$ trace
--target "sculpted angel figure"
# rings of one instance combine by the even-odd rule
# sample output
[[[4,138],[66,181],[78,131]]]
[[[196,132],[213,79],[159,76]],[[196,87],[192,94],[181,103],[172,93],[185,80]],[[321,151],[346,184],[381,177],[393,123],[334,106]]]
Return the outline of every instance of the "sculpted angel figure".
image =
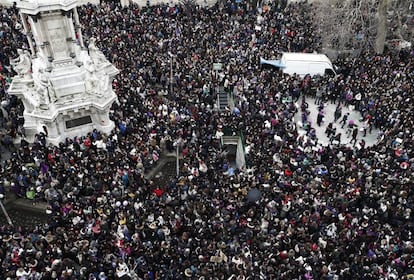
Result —
[[[104,55],[95,44],[96,40],[97,39],[92,37],[89,42],[88,51],[89,49],[89,54],[92,60],[95,64],[96,65],[98,65],[102,63],[107,61],[107,60]]]
[[[21,49],[18,49],[17,51],[19,55],[17,58],[13,59],[10,60],[10,63],[14,69],[20,77],[25,77],[30,78],[31,76],[30,72],[31,68],[31,60],[29,52]]]
[[[100,95],[100,88],[99,79],[98,79],[96,70],[94,62],[91,60],[87,60],[85,64],[86,74],[85,86],[86,90],[87,93]]]

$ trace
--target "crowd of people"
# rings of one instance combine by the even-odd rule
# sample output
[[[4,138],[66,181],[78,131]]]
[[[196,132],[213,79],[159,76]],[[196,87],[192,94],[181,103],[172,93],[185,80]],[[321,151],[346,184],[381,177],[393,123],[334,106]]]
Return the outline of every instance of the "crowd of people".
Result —
[[[15,149],[5,142],[16,137],[21,128],[23,107],[16,98],[6,93],[14,71],[8,67],[10,59],[25,41],[15,8],[1,8],[2,24],[0,31],[1,95],[3,135],[3,149],[11,149],[13,154],[3,164],[1,192],[8,190],[33,199],[47,201],[49,222],[33,230],[0,225],[0,279],[326,279],[414,279],[413,208],[413,119],[411,114],[413,103],[414,52],[385,53],[381,55],[366,52],[355,60],[344,56],[335,62],[340,68],[336,77],[304,77],[283,75],[280,71],[259,66],[260,58],[274,59],[284,51],[311,52],[320,50],[320,40],[312,25],[311,6],[306,3],[266,5],[258,9],[248,9],[242,4],[228,0],[209,8],[181,5],[131,6],[123,8],[114,2],[78,7],[85,40],[96,38],[97,45],[121,72],[112,83],[119,101],[114,104],[110,115],[117,127],[108,135],[95,131],[54,146],[48,144],[46,135],[39,133],[34,143],[23,141]],[[377,143],[371,147],[341,145],[339,140],[324,147],[319,143],[313,127],[324,123],[309,119],[305,98],[316,96],[319,102],[336,102],[343,106],[351,105],[382,134]],[[179,176],[164,185],[158,185],[144,175],[157,164],[163,153],[174,150],[174,143],[180,145],[181,168]],[[219,139],[224,128],[244,136],[247,166],[233,170]],[[233,94],[235,109],[218,110],[217,94],[222,89]],[[261,194],[255,201],[248,200],[247,195],[253,188]],[[302,114],[301,133],[294,119],[295,114]],[[211,68],[218,61],[224,68],[219,74]],[[337,115],[324,118],[340,122]]]

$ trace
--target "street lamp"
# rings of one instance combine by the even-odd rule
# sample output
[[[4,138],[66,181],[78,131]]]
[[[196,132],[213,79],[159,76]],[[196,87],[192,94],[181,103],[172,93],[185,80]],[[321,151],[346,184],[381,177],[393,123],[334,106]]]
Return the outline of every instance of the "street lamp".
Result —
[[[7,221],[9,225],[13,226],[13,225],[12,221],[7,212],[2,202],[3,197],[4,199],[4,194],[0,194],[0,208],[2,209],[3,213],[6,218]]]
[[[170,95],[174,94],[173,93],[173,58],[177,56],[174,55],[170,52],[168,52],[168,53],[170,57]]]
[[[173,143],[173,146],[177,147],[176,148],[176,171],[177,177],[179,176],[180,172],[179,154],[179,147],[181,142],[181,138],[178,139]]]

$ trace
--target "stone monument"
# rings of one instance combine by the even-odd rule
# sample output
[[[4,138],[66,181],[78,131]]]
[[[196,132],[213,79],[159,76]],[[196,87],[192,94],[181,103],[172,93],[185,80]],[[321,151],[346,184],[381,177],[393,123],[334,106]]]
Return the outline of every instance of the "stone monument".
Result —
[[[22,100],[24,107],[24,126],[27,141],[33,141],[35,135],[41,132],[46,134],[49,143],[58,144],[68,138],[85,135],[94,129],[108,134],[114,127],[114,123],[109,118],[109,109],[117,97],[112,88],[112,80],[119,72],[105,57],[95,44],[95,38],[90,38],[88,49],[84,44],[77,9],[77,0],[23,0],[16,3],[27,38],[30,50],[18,50],[19,56],[11,60],[12,65],[17,74],[13,79],[8,92]]]

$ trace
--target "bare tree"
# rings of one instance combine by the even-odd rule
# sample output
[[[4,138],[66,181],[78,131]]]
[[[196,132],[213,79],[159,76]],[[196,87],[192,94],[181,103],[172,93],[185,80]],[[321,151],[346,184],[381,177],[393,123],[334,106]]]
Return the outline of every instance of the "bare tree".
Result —
[[[395,44],[397,48],[401,47],[401,42],[409,42],[414,43],[414,4],[409,1],[399,1],[393,0],[388,2],[387,16],[387,20],[388,30],[386,39],[386,43],[389,45]]]
[[[323,47],[342,51],[345,50],[355,50],[374,51],[378,53],[382,53],[387,42],[392,39],[405,40],[410,41],[413,37],[413,5],[410,0],[316,0],[313,4],[314,9],[313,12],[315,23],[318,28],[323,40]]]
[[[387,27],[387,12],[388,0],[380,0],[380,2],[378,8],[378,14],[377,33],[375,45],[375,49],[377,53],[383,53],[386,39]]]

